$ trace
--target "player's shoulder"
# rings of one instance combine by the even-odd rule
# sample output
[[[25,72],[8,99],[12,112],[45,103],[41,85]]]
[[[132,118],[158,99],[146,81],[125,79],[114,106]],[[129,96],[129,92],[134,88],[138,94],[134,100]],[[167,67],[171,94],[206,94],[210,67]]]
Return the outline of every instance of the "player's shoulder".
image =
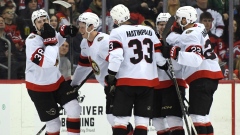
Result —
[[[38,35],[34,33],[30,33],[28,37],[27,36],[25,43],[26,41],[26,45],[28,45],[29,43],[33,44],[32,43],[36,44],[37,43],[43,44],[42,38]]]
[[[206,34],[205,33],[207,34],[207,32],[204,25],[199,23],[195,23],[194,26],[194,27],[189,28],[184,31],[183,34],[183,35],[190,36],[198,36],[202,34]]]
[[[34,33],[30,33],[26,39],[27,40],[36,40],[38,36],[38,35]]]
[[[100,44],[98,45],[104,44],[108,44],[109,42],[109,35],[105,33],[98,33],[98,35],[96,36],[94,40],[94,44]]]
[[[105,33],[99,32],[97,36],[96,37],[96,38],[98,42],[106,41],[107,40],[108,41],[109,39],[109,35]]]

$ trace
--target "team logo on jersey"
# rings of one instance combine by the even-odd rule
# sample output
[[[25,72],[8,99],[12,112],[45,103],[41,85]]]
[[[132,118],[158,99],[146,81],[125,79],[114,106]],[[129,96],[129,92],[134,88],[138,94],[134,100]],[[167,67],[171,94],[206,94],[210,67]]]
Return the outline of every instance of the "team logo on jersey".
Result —
[[[101,36],[103,37],[100,37],[96,40],[99,41],[100,41],[105,37]]]
[[[50,115],[55,115],[56,113],[56,109],[55,108],[51,108],[49,111],[45,111]]]
[[[32,35],[28,38],[31,39],[32,39],[36,37],[35,35]]]
[[[100,69],[96,62],[92,60],[91,61],[92,68],[94,72],[94,74],[99,75],[100,73]]]
[[[186,33],[187,34],[191,33],[193,30],[187,30]]]

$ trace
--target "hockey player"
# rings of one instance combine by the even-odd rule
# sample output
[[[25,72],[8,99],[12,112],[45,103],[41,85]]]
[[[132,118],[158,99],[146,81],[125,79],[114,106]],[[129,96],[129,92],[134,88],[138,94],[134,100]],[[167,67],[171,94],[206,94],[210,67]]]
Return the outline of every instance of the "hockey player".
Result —
[[[176,135],[185,135],[183,127],[182,114],[179,101],[174,83],[173,82],[166,72],[170,75],[169,71],[165,69],[166,70],[158,68],[159,83],[160,84],[153,89],[155,89],[154,93],[153,110],[153,117],[152,121],[155,128],[157,132],[157,135],[163,135],[167,134]],[[160,36],[158,37],[162,37],[162,33],[164,29],[167,22],[171,16],[169,13],[160,13],[156,19],[157,32]],[[176,69],[176,67],[174,71],[178,83],[182,98],[186,97],[185,96],[185,89],[187,86],[185,80],[182,79],[182,72],[181,68]]]
[[[75,36],[78,30],[75,26],[61,26],[59,34],[49,24],[49,17],[46,11],[41,9],[33,12],[31,19],[36,31],[28,36],[26,40],[26,72],[25,70],[26,78],[26,86],[28,93],[36,108],[39,115],[41,121],[46,122],[46,135],[59,135],[60,133],[61,121],[60,123],[59,115],[58,104],[64,108],[67,114],[67,129],[68,135],[80,135],[80,115],[81,109],[79,105],[77,100],[78,94],[77,90],[73,89],[70,84],[65,81],[58,68],[58,59],[59,45],[62,45],[65,40],[65,35]]]
[[[185,6],[179,8],[176,13],[177,23],[181,26],[184,31],[179,37],[177,42],[172,46],[163,47],[162,50],[163,56],[166,58],[170,58],[176,60],[179,65],[180,63],[183,67],[183,77],[189,85],[189,113],[198,134],[213,135],[213,128],[210,121],[209,117],[209,113],[213,99],[213,93],[217,90],[218,84],[219,79],[223,79],[223,76],[218,63],[218,59],[215,53],[211,48],[210,41],[206,31],[204,25],[199,23],[194,23],[197,19],[197,12],[193,7],[189,6]]]
[[[152,114],[153,87],[158,84],[157,67],[156,65],[162,66],[165,65],[166,61],[162,56],[160,52],[160,42],[155,34],[154,30],[147,26],[137,25],[126,25],[127,20],[130,19],[130,14],[128,8],[121,4],[114,6],[110,12],[110,14],[113,19],[115,24],[119,26],[119,27],[112,30],[110,34],[109,55],[108,76],[106,76],[106,81],[109,86],[116,86],[115,95],[113,105],[113,115],[116,116],[114,122],[114,126],[113,135],[127,135],[127,125],[131,116],[132,112],[132,108],[134,108],[135,128],[134,135],[147,135],[147,129],[149,122],[149,118]]]
[[[162,34],[166,24],[168,20],[171,16],[169,13],[161,13],[157,16],[156,21],[156,26],[157,34],[159,35],[159,39],[162,39]]]
[[[91,71],[93,71],[96,78],[99,83],[103,86],[105,86],[104,88],[106,96],[106,110],[107,118],[112,127],[113,125],[114,127],[114,121],[113,121],[115,117],[112,114],[112,110],[111,105],[113,101],[113,93],[110,93],[110,87],[107,87],[104,82],[104,78],[107,74],[108,61],[109,39],[109,35],[101,32],[97,32],[96,29],[98,28],[99,24],[99,17],[95,14],[90,12],[86,12],[82,14],[81,14],[78,19],[80,32],[82,35],[83,39],[80,46],[81,48],[81,53],[79,59],[79,63],[74,73],[73,78],[71,85],[73,86],[81,84],[81,83],[87,76]],[[129,135],[131,135],[132,129],[131,123],[128,128],[129,132]]]

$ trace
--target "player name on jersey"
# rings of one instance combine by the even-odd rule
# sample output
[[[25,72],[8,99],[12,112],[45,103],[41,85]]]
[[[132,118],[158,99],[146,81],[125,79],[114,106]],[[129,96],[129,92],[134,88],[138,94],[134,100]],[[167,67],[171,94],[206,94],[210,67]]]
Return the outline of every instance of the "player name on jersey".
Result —
[[[140,30],[136,30],[126,31],[127,37],[131,37],[143,35],[147,35],[152,36],[152,34],[151,30],[141,29]]]

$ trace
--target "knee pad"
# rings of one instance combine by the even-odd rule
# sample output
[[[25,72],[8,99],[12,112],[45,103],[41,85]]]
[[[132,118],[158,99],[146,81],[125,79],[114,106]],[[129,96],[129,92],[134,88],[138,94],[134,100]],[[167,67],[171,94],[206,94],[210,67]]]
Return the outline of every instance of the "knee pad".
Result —
[[[46,122],[46,131],[50,133],[54,133],[60,131],[61,125],[61,123],[59,118],[59,117],[52,120]]]
[[[135,122],[135,127],[138,126],[143,126],[148,127],[149,123],[149,118],[147,117],[134,116]]]
[[[206,116],[199,115],[191,114],[190,113],[191,120],[192,118],[193,123],[205,123],[209,122],[209,118]]]
[[[114,126],[114,120],[116,117],[112,114],[107,114],[107,119],[111,126]]]
[[[77,100],[75,99],[70,101],[64,105],[63,106],[64,110],[65,109],[67,116],[67,117],[72,118],[79,118],[80,117],[81,109],[81,108]]]
[[[176,127],[183,127],[183,122],[181,117],[173,116],[167,116],[166,119],[167,123],[169,127],[169,128]]]
[[[130,117],[128,116],[124,117],[115,117],[114,121],[114,125],[122,125],[127,127],[128,123],[130,119]]]
[[[166,129],[169,128],[167,124],[166,119],[162,117],[158,117],[160,118],[154,118],[152,119],[152,123],[155,128],[156,131],[161,131]]]

